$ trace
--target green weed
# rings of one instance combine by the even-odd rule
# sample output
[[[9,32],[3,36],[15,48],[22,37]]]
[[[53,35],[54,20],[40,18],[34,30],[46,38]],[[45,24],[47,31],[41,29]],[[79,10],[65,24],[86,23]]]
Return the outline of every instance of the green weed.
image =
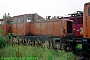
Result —
[[[7,46],[5,48],[1,49],[0,48],[0,53],[1,57],[8,57],[6,58],[13,57],[18,57],[16,58],[25,57],[23,58],[32,57],[37,57],[38,59],[39,60],[74,60],[75,58],[75,57],[72,53],[58,50],[57,51],[53,49],[44,49],[40,47],[36,47],[21,45],[16,45],[12,46],[11,45]]]

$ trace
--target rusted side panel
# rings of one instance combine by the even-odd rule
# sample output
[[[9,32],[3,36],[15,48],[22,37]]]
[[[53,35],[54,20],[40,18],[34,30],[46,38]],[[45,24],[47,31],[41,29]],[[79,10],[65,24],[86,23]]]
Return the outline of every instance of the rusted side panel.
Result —
[[[83,27],[84,33],[83,31],[84,35],[82,35],[86,38],[90,38],[90,14],[89,16],[90,12],[90,3],[87,4],[87,2],[84,6],[84,14],[83,23]]]
[[[13,35],[17,35],[17,24],[13,24],[12,26],[13,30]]]
[[[48,20],[48,21],[46,20],[46,21],[42,21],[42,22],[34,22],[35,26],[34,26],[35,30],[32,30],[33,29],[33,26],[32,29],[30,30],[35,31],[35,34],[34,35],[45,35],[45,36],[48,35],[48,36],[61,36],[65,34],[65,35],[68,35],[69,33],[67,33],[67,20]],[[73,27],[72,28],[73,28]],[[72,29],[73,30],[73,29]],[[64,31],[65,30],[65,31]],[[32,32],[31,33],[32,33]],[[34,32],[33,33],[34,33]]]
[[[35,35],[41,35],[41,25],[40,24],[42,23],[36,22],[35,25],[35,29],[36,27],[35,31]]]
[[[35,23],[33,21],[30,26],[30,33],[31,35],[35,35]]]
[[[61,32],[61,21],[54,21],[54,28],[53,26],[54,32],[55,37],[56,36],[60,36]]]
[[[46,23],[48,22],[42,22],[41,25],[41,31],[42,35],[47,35],[47,28]]]
[[[47,24],[45,26],[47,27],[47,31],[46,29],[47,32],[47,35],[51,35],[52,37],[53,33],[53,21],[49,21],[45,23]]]
[[[87,19],[87,27],[88,31],[87,31],[89,39],[90,37],[90,2],[89,5],[87,7],[88,12]]]
[[[25,31],[24,35],[30,35],[30,34],[31,28],[30,30],[31,26],[30,28],[31,23],[30,22],[26,22],[24,26],[25,26]]]
[[[24,35],[24,30],[25,32],[24,27],[24,23],[19,23],[21,24],[17,24],[17,35]]]
[[[59,21],[55,21],[54,24],[54,35],[57,36],[62,36],[64,34],[68,34],[67,33],[67,21],[65,20],[57,20]],[[64,33],[64,29],[65,29],[65,33]]]

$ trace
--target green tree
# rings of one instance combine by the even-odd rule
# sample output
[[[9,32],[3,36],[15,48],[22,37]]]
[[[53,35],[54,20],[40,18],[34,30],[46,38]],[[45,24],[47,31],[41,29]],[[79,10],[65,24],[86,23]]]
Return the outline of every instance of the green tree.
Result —
[[[9,18],[10,16],[10,15],[9,12],[7,16],[6,13],[4,13],[3,18]]]
[[[6,12],[5,14],[4,12],[3,18],[7,18]]]
[[[8,12],[8,17],[10,17],[10,14]]]

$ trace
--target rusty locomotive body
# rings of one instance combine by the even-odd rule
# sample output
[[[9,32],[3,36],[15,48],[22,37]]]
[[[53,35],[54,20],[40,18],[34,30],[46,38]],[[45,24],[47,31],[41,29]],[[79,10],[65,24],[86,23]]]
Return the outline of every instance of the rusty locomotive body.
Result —
[[[30,41],[34,42],[35,44],[35,41],[39,41],[38,40],[42,42],[43,45],[47,40],[50,45],[53,45],[54,48],[60,48],[58,49],[62,48],[60,46],[63,44],[59,44],[65,42],[65,39],[61,39],[67,37],[71,38],[71,36],[74,36],[73,25],[73,21],[69,19],[65,19],[55,18],[50,19],[48,15],[48,17],[49,18],[45,19],[37,14],[26,14],[24,15],[15,16],[10,18],[5,19],[1,19],[1,23],[3,20],[3,24],[1,24],[2,26],[1,25],[2,30],[6,30],[3,32],[3,36],[4,35],[8,33],[13,34],[11,35],[15,37],[18,36],[20,38],[25,40],[26,39],[28,40],[23,42],[27,42],[30,43]]]
[[[27,35],[31,36],[32,35],[37,36],[35,35],[42,36],[50,36],[48,35],[53,36],[61,36],[63,33],[63,28],[65,31],[66,36],[68,33],[73,33],[73,29],[72,31],[73,26],[73,22],[68,19],[64,20],[66,19],[56,19],[54,18],[50,19],[46,19],[46,20],[38,15],[36,14],[24,14],[26,15],[22,15],[15,17],[12,18],[13,23],[12,26],[13,30],[12,28],[13,32],[11,33],[14,35],[20,35],[29,36]],[[71,26],[71,29],[68,27]]]

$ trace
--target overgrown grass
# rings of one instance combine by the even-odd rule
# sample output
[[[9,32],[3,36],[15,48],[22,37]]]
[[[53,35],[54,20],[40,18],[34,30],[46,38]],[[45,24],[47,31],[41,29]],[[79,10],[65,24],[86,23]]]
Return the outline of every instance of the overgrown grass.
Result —
[[[22,45],[16,45],[12,46],[11,45],[7,46],[5,48],[1,49],[0,50],[0,57],[6,57],[4,58],[8,57],[6,58],[13,57],[22,57],[26,58],[27,57],[31,57],[32,56],[33,57],[37,57],[38,59],[39,60],[74,60],[75,58],[75,57],[71,52],[67,52],[58,50],[56,51],[52,49],[46,49],[39,47],[26,46]]]

